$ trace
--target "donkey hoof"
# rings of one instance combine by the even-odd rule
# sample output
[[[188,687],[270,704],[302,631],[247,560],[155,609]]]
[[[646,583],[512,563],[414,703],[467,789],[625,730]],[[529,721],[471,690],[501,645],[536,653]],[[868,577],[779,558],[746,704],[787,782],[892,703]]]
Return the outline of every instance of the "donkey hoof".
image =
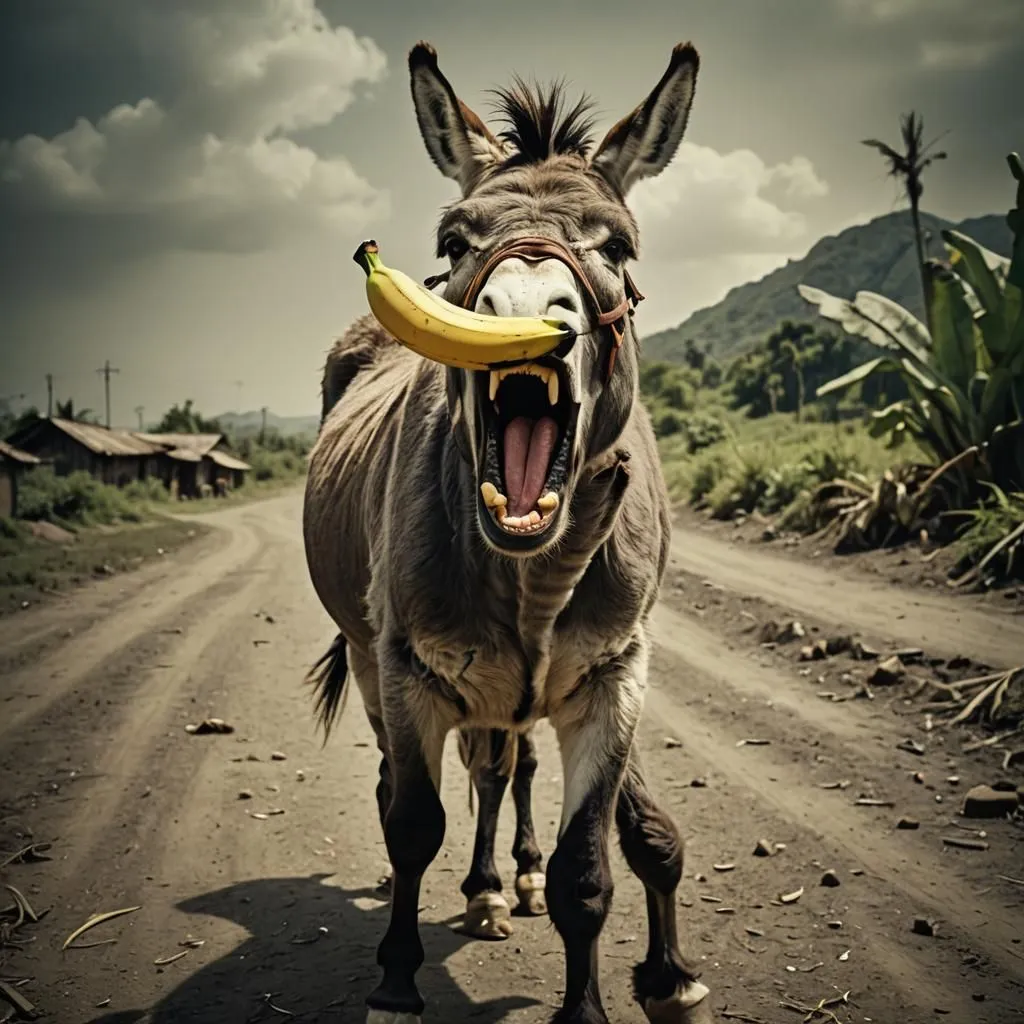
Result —
[[[508,903],[500,893],[492,891],[486,891],[477,894],[468,901],[462,927],[463,932],[474,937],[489,940],[503,940],[514,934],[510,918],[510,909]]]
[[[422,1024],[422,1018],[418,1015],[402,1012],[395,1012],[371,1008],[368,1012],[366,1024]]]
[[[515,887],[518,899],[518,910],[522,913],[534,916],[541,916],[547,913],[547,908],[545,895],[546,877],[543,872],[533,872],[517,877]]]
[[[660,1000],[648,997],[644,1003],[644,1011],[651,1024],[715,1024],[708,998],[709,989],[699,981],[693,981],[679,989],[670,997]]]

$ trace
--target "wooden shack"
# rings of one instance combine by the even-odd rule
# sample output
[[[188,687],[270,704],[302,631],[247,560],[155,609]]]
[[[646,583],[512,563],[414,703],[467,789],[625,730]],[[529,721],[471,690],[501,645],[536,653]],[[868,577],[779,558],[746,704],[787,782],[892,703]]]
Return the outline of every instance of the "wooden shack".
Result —
[[[143,440],[126,431],[110,430],[102,426],[54,417],[42,417],[22,428],[9,439],[9,443],[53,464],[57,474],[66,475],[76,471],[85,471],[101,482],[118,486],[157,475],[163,448]]]
[[[40,464],[41,460],[35,456],[0,440],[0,517],[14,518],[18,513],[18,486],[20,474],[27,469]]]
[[[164,481],[172,491],[176,488],[180,497],[197,497],[205,493],[219,493],[241,486],[252,467],[229,451],[225,435],[218,433],[159,433],[137,432],[133,435],[149,444],[160,446],[164,451],[170,473],[176,481],[176,486],[168,480]]]

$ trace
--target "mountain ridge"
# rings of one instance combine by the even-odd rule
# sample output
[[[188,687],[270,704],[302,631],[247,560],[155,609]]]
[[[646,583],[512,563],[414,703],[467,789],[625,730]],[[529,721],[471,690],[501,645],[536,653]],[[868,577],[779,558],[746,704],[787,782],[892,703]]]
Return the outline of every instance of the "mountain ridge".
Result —
[[[920,318],[924,316],[910,214],[906,209],[879,216],[864,224],[852,225],[835,234],[821,237],[801,259],[793,259],[758,280],[735,286],[718,302],[696,311],[677,326],[656,332],[643,339],[643,359],[682,362],[684,342],[691,338],[718,359],[727,361],[762,341],[783,319],[816,321],[816,311],[800,297],[796,285],[803,282],[849,300],[860,290],[876,291],[904,306]],[[951,228],[968,235],[987,248],[1009,257],[1013,239],[1004,215],[992,214],[968,218],[955,222],[922,211],[921,218],[928,256],[947,258],[940,231]]]

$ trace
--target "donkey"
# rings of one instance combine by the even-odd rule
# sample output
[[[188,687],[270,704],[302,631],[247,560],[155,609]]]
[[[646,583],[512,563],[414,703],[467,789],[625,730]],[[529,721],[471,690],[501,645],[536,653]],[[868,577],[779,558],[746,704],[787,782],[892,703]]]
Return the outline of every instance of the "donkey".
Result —
[[[413,103],[426,150],[441,172],[458,183],[462,196],[444,211],[437,232],[437,253],[451,268],[434,282],[448,300],[489,314],[557,316],[575,331],[575,342],[536,362],[483,373],[442,367],[406,350],[368,315],[356,321],[329,353],[322,382],[326,415],[310,460],[304,511],[306,557],[314,587],[340,632],[319,674],[319,710],[326,726],[340,710],[350,669],[382,753],[377,802],[392,870],[390,924],[377,950],[382,979],[367,998],[368,1024],[419,1024],[424,1005],[414,978],[425,957],[417,928],[421,879],[442,845],[446,818],[439,794],[444,737],[456,729],[482,765],[502,762],[481,738],[512,748],[544,716],[555,728],[563,763],[564,795],[556,847],[549,858],[544,889],[548,911],[565,947],[565,991],[553,1023],[607,1024],[598,982],[598,941],[613,895],[607,846],[613,818],[627,863],[646,888],[649,937],[646,958],[634,968],[634,994],[649,1020],[661,1024],[708,1024],[712,1019],[708,990],[679,950],[675,902],[684,857],[678,828],[649,792],[633,740],[643,706],[648,660],[648,619],[663,579],[670,539],[669,506],[649,417],[638,400],[639,348],[631,308],[641,298],[625,267],[638,250],[638,229],[624,198],[635,181],[660,173],[676,153],[689,117],[699,59],[691,44],[676,45],[666,71],[646,99],[593,146],[589,100],[564,111],[561,89],[532,89],[520,80],[498,94],[507,129],[496,135],[455,95],[430,45],[421,41],[408,55]],[[481,808],[481,822],[496,821],[497,805]]]

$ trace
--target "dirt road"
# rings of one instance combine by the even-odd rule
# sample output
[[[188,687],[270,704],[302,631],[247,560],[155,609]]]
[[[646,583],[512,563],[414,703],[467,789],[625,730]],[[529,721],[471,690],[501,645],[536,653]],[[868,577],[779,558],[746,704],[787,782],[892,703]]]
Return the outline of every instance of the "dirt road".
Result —
[[[0,848],[10,853],[32,841],[53,843],[49,861],[11,864],[0,875],[48,916],[17,931],[25,947],[0,949],[0,977],[31,979],[17,990],[59,1024],[240,1024],[251,1021],[364,1022],[363,999],[376,980],[375,947],[386,925],[387,907],[374,886],[387,865],[373,801],[377,767],[371,735],[355,696],[325,750],[315,733],[302,675],[333,634],[307,579],[299,526],[300,497],[288,496],[203,517],[218,528],[173,558],[0,622]],[[676,533],[673,568],[654,622],[656,649],[640,744],[655,789],[671,807],[689,843],[680,917],[691,954],[702,960],[716,1010],[766,1024],[798,1023],[819,1001],[850,992],[850,1004],[833,1006],[837,1022],[996,1024],[1024,1020],[1024,887],[1002,879],[1024,876],[1024,832],[1008,821],[983,822],[987,851],[945,847],[941,838],[969,836],[955,810],[964,787],[998,777],[1000,756],[990,749],[963,756],[961,736],[922,729],[922,714],[896,698],[836,703],[816,697],[835,671],[822,662],[810,679],[778,652],[759,648],[749,623],[796,613],[808,627],[857,629],[875,643],[915,644],[942,655],[965,652],[999,666],[1024,652],[1024,620],[935,593],[912,605],[879,582],[848,579],[685,531]],[[561,947],[548,919],[516,919],[516,934],[504,944],[469,941],[455,931],[473,834],[464,774],[450,748],[443,791],[449,823],[445,846],[426,877],[421,920],[428,961],[420,974],[431,1024],[546,1022],[560,998]],[[644,1021],[629,995],[631,965],[641,955],[646,932],[641,888],[615,852],[616,896],[601,948],[606,1006],[615,1024]],[[551,853],[561,795],[560,765],[550,729],[542,727],[535,804],[542,849]],[[93,914],[130,906],[141,908],[86,935],[116,943],[60,952],[63,939]],[[511,815],[506,804],[499,834],[500,868],[511,883]],[[233,724],[231,735],[189,735],[183,727],[214,715]],[[752,856],[759,838],[785,847],[766,859]],[[938,923],[934,937],[913,934],[915,917]],[[925,747],[923,756],[896,749],[908,737]],[[919,820],[918,830],[896,830],[900,816]],[[858,806],[861,795],[891,802],[892,806]],[[835,871],[839,887],[820,885],[825,870]],[[803,887],[802,897],[785,905],[777,897]]]

